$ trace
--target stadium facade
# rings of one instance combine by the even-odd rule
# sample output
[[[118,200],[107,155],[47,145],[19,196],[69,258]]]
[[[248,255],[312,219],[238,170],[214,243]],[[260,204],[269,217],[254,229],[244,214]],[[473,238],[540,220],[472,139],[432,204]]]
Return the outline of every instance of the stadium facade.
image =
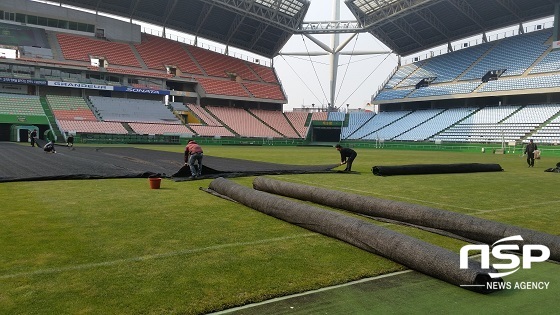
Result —
[[[380,88],[372,87],[372,104],[377,105],[378,111],[340,112],[282,112],[287,96],[273,66],[263,65],[262,60],[233,58],[226,54],[229,47],[239,48],[272,60],[291,36],[302,31],[309,0],[259,1],[226,0],[154,1],[58,1],[56,5],[30,1],[7,0],[0,3],[0,140],[26,142],[30,130],[38,129],[41,138],[53,137],[60,141],[72,133],[79,141],[176,143],[188,137],[237,141],[282,141],[287,144],[300,144],[305,142],[370,141],[524,142],[529,138],[546,143],[560,142],[560,92],[560,62],[558,28],[559,5],[551,1],[415,0],[377,1],[345,0],[361,28],[379,39],[397,55],[405,57],[447,43],[448,53],[399,65]],[[485,35],[489,30],[519,24],[517,35],[492,41]],[[225,55],[205,48],[196,41],[200,36],[226,45]],[[144,33],[134,21],[156,24],[164,28],[160,36]],[[193,34],[194,43],[168,39],[167,29]],[[454,48],[451,43],[481,33],[482,43]],[[527,28],[522,23],[554,15],[554,24]],[[127,19],[109,17],[98,12],[116,15]]]

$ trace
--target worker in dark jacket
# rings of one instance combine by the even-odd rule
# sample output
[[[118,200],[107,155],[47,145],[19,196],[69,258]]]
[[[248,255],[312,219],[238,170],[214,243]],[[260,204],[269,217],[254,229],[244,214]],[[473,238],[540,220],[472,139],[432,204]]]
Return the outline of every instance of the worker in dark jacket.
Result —
[[[350,172],[352,167],[352,164],[356,157],[357,157],[357,152],[352,149],[348,148],[344,148],[339,144],[338,144],[334,147],[340,152],[341,158],[340,166],[341,165],[346,164],[346,167],[344,171],[346,171]]]
[[[526,154],[527,158],[528,167],[534,167],[535,159],[535,150],[537,150],[537,146],[533,141],[533,139],[530,139],[529,142],[526,147],[524,153]]]

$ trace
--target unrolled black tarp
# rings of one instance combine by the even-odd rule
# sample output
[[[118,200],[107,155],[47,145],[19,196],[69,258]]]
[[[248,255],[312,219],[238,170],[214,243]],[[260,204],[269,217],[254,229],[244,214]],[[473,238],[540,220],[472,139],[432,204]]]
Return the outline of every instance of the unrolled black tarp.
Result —
[[[502,167],[498,164],[465,163],[460,163],[456,164],[422,164],[406,165],[384,166],[372,166],[372,174],[380,176],[403,175],[435,174],[456,173],[488,172],[492,172],[503,171]]]
[[[190,176],[190,171],[184,165],[182,148],[178,148],[178,152],[167,152],[154,150],[125,147],[83,147],[77,146],[70,148],[62,144],[55,144],[56,154],[46,153],[39,147],[9,142],[0,142],[0,182],[67,179],[131,178],[146,178],[153,175],[172,178],[179,181]],[[215,157],[206,155],[203,160],[203,178],[232,177],[271,174],[312,173],[330,172],[339,164],[325,165],[291,165],[249,161],[240,159]],[[47,143],[41,140],[41,144]]]
[[[474,241],[491,244],[506,237],[521,235],[524,240],[515,242],[520,248],[528,244],[546,245],[550,251],[550,259],[560,262],[560,236],[545,233],[463,214],[407,203],[354,194],[312,186],[286,182],[264,177],[254,178],[253,185],[255,189],[292,198],[308,201],[369,216],[378,217],[446,231]]]
[[[210,183],[209,188],[249,207],[282,220],[302,227],[343,241],[362,249],[385,257],[410,268],[450,283],[456,285],[463,286],[474,291],[486,293],[493,291],[492,286],[487,286],[487,283],[504,281],[500,278],[490,278],[489,272],[496,272],[494,268],[482,269],[480,263],[469,259],[468,269],[461,269],[459,264],[460,258],[457,253],[403,234],[364,221],[357,218],[284,198],[237,184],[224,178],[217,178]]]

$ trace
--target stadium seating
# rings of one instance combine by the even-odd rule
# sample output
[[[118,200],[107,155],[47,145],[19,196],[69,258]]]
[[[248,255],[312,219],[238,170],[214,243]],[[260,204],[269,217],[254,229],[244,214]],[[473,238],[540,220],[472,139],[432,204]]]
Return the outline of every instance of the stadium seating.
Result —
[[[493,46],[488,53],[481,58],[471,69],[459,79],[462,80],[481,79],[489,70],[508,69],[502,76],[509,76],[520,75],[524,73],[545,51],[549,47],[545,44],[552,34],[550,29],[541,31],[534,32],[506,38],[494,43],[483,44],[486,45],[493,44]]]
[[[82,120],[97,121],[96,117],[89,107],[84,99],[80,97],[76,97],[55,95],[47,95],[46,99],[54,115],[57,120]]]
[[[232,137],[236,135],[229,131],[226,127],[222,126],[214,126],[200,125],[192,124],[188,126],[195,131],[197,135],[202,136],[208,136],[213,137],[217,136],[224,137]]]
[[[250,112],[283,135],[288,138],[301,138],[290,124],[287,119],[281,111],[263,110],[255,109],[251,109]]]
[[[371,139],[385,139],[377,136],[379,135],[375,132],[384,127],[405,116],[411,113],[410,111],[396,111],[394,112],[381,112],[376,115],[360,128],[348,137],[348,139],[361,139],[367,136]]]
[[[104,57],[111,64],[134,67],[140,68],[141,66],[133,52],[131,47],[129,44],[110,42],[105,40],[95,39],[89,37],[62,33],[57,33],[56,36],[61,47],[64,58],[68,60],[73,60],[90,62],[90,56]]]
[[[351,135],[363,125],[375,116],[375,113],[371,112],[350,112],[349,115],[348,126],[342,128],[341,135],[341,139],[348,139],[350,135]]]
[[[272,83],[279,84],[278,80],[273,68],[271,67],[267,67],[248,62],[247,63],[252,70],[264,81],[268,83]]]
[[[263,84],[258,83],[242,82],[243,86],[256,98],[268,99],[277,100],[285,100],[286,98],[281,90],[279,85]]]
[[[241,59],[231,57],[194,46],[186,45],[188,50],[202,67],[208,76],[221,77],[229,77],[228,73],[235,74],[243,80],[260,81],[259,77]]]
[[[39,96],[24,95],[14,94],[0,94],[0,114],[10,115],[27,116],[45,116],[45,113],[42,107]]]
[[[176,124],[181,124],[180,120],[161,102],[137,99],[114,98],[94,96],[90,96],[90,100],[95,108],[99,113],[101,117],[104,121],[131,122],[155,123]]]
[[[537,75],[528,77],[510,78],[506,78],[488,82],[482,85],[476,92],[494,92],[498,91],[519,90],[531,89],[546,88],[555,88],[560,86],[560,75],[554,74],[556,75]]]
[[[199,118],[204,123],[209,126],[222,126],[222,123],[221,123],[217,120],[208,112],[203,108],[194,104],[186,104],[187,108]]]
[[[415,111],[403,117],[384,127],[377,130],[373,133],[362,137],[362,139],[372,140],[377,139],[383,139],[390,140],[418,125],[421,124],[437,115],[443,111],[440,109],[435,109],[431,110],[421,110]]]
[[[282,137],[282,135],[266,126],[263,122],[256,118],[247,111],[243,109],[226,107],[207,106],[206,109],[208,110],[222,121],[239,135],[243,137]]]
[[[62,132],[69,133],[89,133],[112,134],[128,134],[128,132],[121,123],[115,122],[84,121],[74,120],[58,120],[58,124]]]
[[[422,141],[427,139],[463,119],[478,109],[474,108],[454,108],[452,109],[448,109],[428,120],[418,125],[398,136],[394,138],[394,140],[411,141]]]
[[[286,112],[285,114],[287,118],[294,127],[299,135],[303,138],[307,137],[308,126],[305,125],[309,115],[309,113],[307,112],[295,111],[297,112]]]
[[[205,77],[206,78],[200,77],[197,80],[207,94],[216,95],[221,95],[243,97],[250,97],[250,95],[244,87],[239,82],[233,81],[226,79],[217,79]]]
[[[151,124],[145,123],[134,123],[132,122],[128,124],[134,132],[138,134],[157,135],[182,135],[193,134],[193,132],[189,130],[186,126],[182,125],[174,124],[165,124],[155,123]]]
[[[170,40],[155,36],[143,34],[141,43],[134,45],[144,62],[148,68],[162,71],[166,71],[165,65],[176,66],[182,73],[197,74],[204,74],[202,72],[191,57],[184,48],[186,45]]]

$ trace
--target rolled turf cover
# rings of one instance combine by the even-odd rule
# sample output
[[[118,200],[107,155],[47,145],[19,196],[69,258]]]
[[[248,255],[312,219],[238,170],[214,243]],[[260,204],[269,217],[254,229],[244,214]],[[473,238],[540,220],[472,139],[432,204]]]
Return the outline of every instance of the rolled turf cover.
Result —
[[[482,293],[489,293],[494,291],[497,286],[487,285],[487,283],[503,282],[502,278],[491,278],[487,273],[492,272],[497,272],[493,269],[483,270],[479,262],[469,260],[469,269],[460,269],[459,263],[460,259],[459,255],[451,251],[400,233],[339,213],[323,209],[284,198],[237,184],[224,178],[217,178],[210,183],[209,188],[249,207],[274,217],[299,226],[343,241],[362,249],[382,256],[415,270],[455,285],[479,285],[465,287],[471,290]]]
[[[403,202],[387,200],[372,197],[353,194],[311,186],[285,182],[263,177],[256,177],[253,182],[253,187],[258,190],[293,198],[308,201],[365,215],[384,218],[442,230],[479,242],[490,244],[509,236],[522,235],[523,241],[511,242],[518,245],[521,249],[524,244],[538,244],[547,246],[550,251],[550,259],[560,263],[560,236],[552,235],[537,231],[514,226],[458,213]]]
[[[372,174],[380,176],[403,175],[433,174],[458,173],[487,172],[503,171],[502,167],[498,164],[463,163],[458,164],[420,164],[408,165],[386,166],[376,166],[372,167]]]

